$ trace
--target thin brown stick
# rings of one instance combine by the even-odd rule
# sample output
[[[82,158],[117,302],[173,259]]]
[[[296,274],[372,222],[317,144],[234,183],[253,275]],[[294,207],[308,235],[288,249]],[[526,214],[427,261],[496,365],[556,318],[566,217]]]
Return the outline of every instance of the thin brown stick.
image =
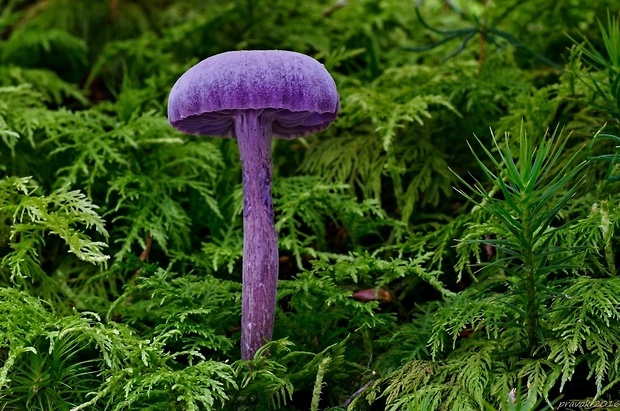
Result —
[[[350,405],[352,401],[364,392],[371,384],[375,382],[375,381],[373,378],[356,391],[344,402],[342,406],[346,408]]]
[[[346,6],[347,4],[347,0],[339,0],[332,6],[325,10],[322,14],[323,17],[327,17],[336,11]]]
[[[118,11],[119,1],[121,0],[111,0],[110,5],[110,13],[109,18],[110,16],[110,22],[114,23],[116,20],[118,15]]]
[[[145,262],[148,258],[150,251],[152,243],[152,237],[148,232],[145,238],[145,246],[142,252],[139,257],[141,262]],[[130,282],[134,285],[136,280],[139,276],[143,268],[138,268],[135,272]],[[125,307],[130,304],[132,299],[130,294],[128,295],[124,302]],[[114,322],[121,322],[123,317],[119,314],[114,316]]]
[[[140,254],[139,258],[141,262],[145,262],[148,258],[150,251],[152,243],[152,237],[151,235],[147,233],[145,240],[145,247],[141,254]],[[143,268],[139,268],[135,273],[133,277],[134,279],[138,277],[142,269]]]
[[[478,66],[478,77],[480,77],[483,65],[485,60],[486,38],[486,28],[482,28],[480,31],[479,40],[479,45]]]

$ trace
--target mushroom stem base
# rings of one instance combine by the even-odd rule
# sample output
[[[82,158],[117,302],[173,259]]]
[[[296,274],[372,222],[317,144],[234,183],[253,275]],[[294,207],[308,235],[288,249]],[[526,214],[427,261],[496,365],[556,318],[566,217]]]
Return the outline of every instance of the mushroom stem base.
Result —
[[[244,209],[243,215],[244,223],[243,276],[241,332],[241,356],[244,360],[253,358],[256,352],[264,343],[272,339],[275,315],[278,272],[278,252],[277,235],[274,225],[274,213],[272,199],[271,127],[269,122],[261,123],[261,110],[245,110],[236,115],[235,130],[242,164]]]

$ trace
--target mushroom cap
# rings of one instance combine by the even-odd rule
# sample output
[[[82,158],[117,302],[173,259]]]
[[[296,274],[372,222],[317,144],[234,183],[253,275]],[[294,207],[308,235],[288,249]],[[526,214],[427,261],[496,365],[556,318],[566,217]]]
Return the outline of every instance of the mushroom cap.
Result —
[[[275,137],[292,138],[306,135],[326,129],[336,117],[339,109],[339,98],[334,80],[322,64],[307,55],[289,51],[273,50],[257,50],[253,51],[232,51],[215,55],[204,60],[192,67],[179,78],[170,92],[168,104],[168,119],[173,127],[187,134],[235,137],[235,117],[243,110],[257,110],[265,121],[271,121],[272,132]]]

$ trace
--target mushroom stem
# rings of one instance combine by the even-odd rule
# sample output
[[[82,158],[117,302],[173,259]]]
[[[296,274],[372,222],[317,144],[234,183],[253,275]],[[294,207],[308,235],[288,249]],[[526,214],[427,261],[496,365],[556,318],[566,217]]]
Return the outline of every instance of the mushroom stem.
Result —
[[[274,225],[274,214],[271,191],[272,175],[271,144],[271,122],[261,119],[262,110],[241,110],[235,117],[235,130],[242,164],[244,209],[243,213],[244,223],[242,310],[241,327],[241,359],[251,359],[265,341],[271,340],[274,326],[278,272],[278,262],[277,235]]]

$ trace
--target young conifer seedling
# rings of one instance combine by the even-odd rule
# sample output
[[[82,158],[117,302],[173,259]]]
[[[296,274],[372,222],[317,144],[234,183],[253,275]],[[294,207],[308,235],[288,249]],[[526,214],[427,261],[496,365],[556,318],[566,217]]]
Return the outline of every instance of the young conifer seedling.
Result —
[[[272,177],[271,136],[288,139],[306,135],[326,129],[336,117],[339,109],[339,98],[334,80],[322,64],[309,56],[289,51],[232,51],[212,56],[192,67],[177,80],[170,93],[168,105],[169,123],[177,129],[188,134],[237,138],[242,166],[244,239],[242,274],[243,278],[241,332],[241,355],[243,359],[251,359],[259,348],[272,337],[275,313],[279,258],[271,191]]]

